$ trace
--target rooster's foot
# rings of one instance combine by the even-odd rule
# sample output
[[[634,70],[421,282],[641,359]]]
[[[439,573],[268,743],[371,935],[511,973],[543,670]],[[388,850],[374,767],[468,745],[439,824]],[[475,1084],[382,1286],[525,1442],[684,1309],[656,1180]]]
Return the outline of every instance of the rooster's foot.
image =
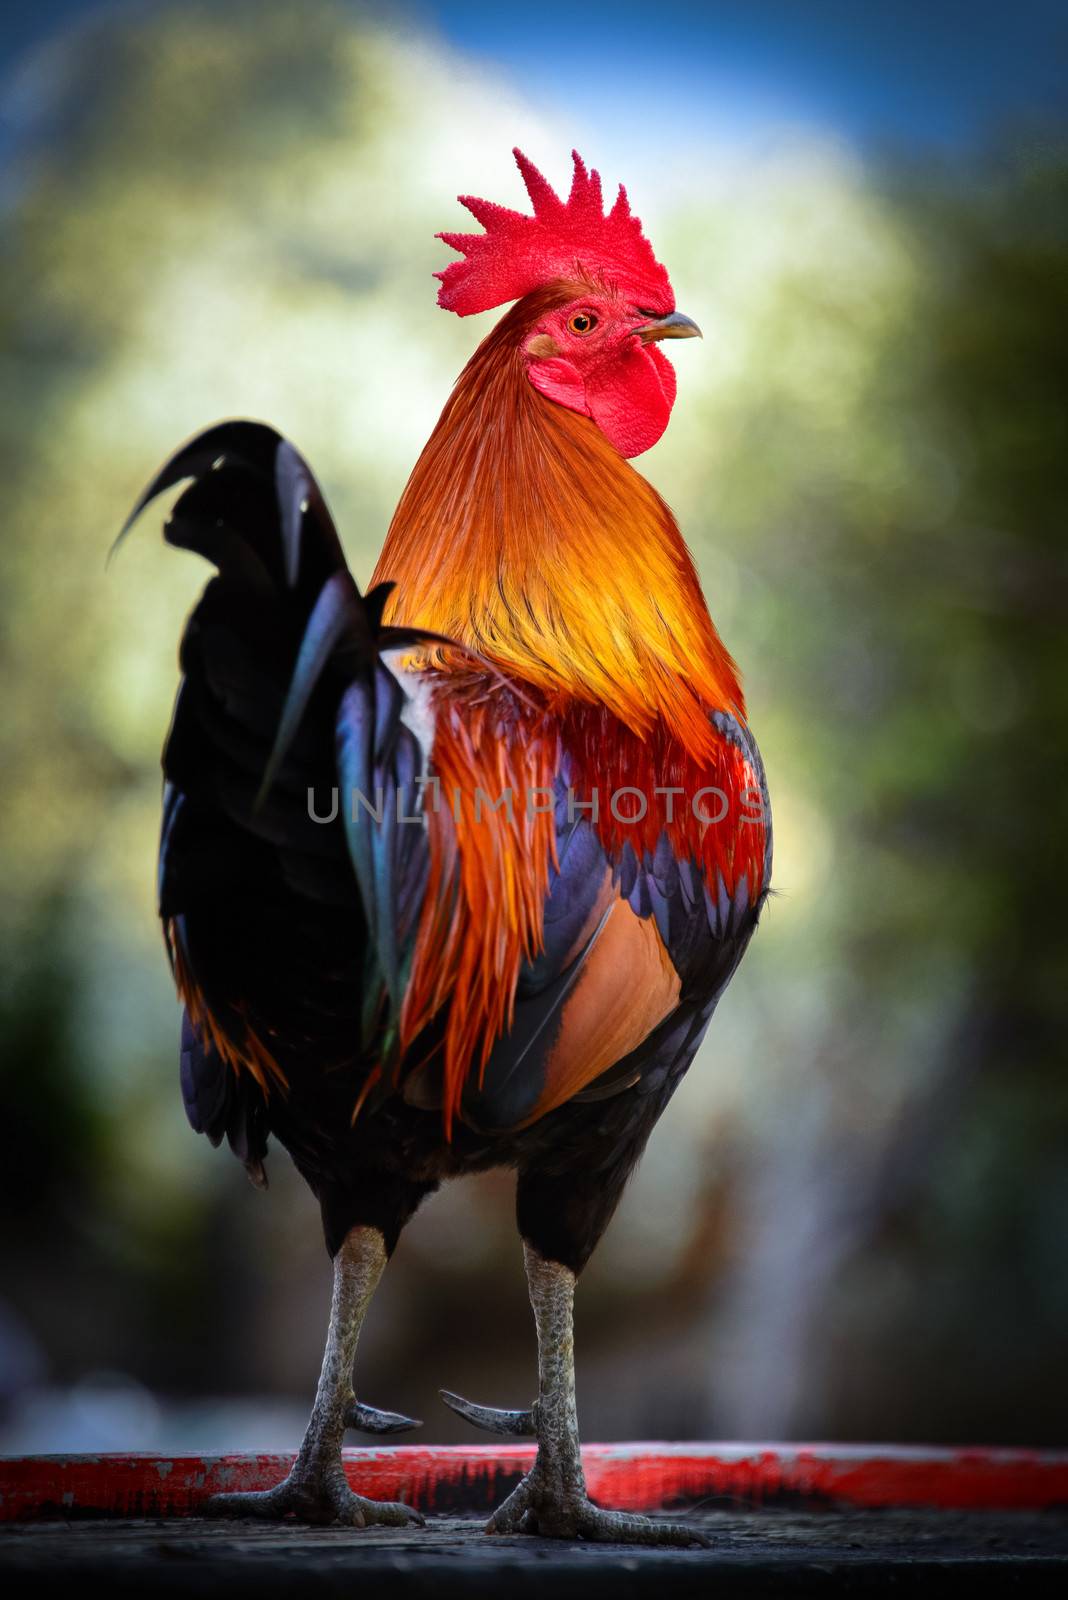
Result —
[[[356,1494],[349,1486],[340,1463],[325,1469],[307,1468],[298,1462],[284,1481],[268,1491],[216,1494],[201,1509],[201,1514],[210,1517],[240,1518],[247,1517],[265,1520],[282,1520],[290,1516],[299,1521],[321,1525],[337,1523],[356,1528],[374,1525],[395,1526],[424,1525],[422,1514],[400,1502],[379,1502]]]
[[[582,1487],[552,1482],[535,1467],[496,1511],[485,1528],[491,1534],[537,1534],[546,1537],[657,1546],[711,1546],[708,1536],[696,1528],[629,1513],[606,1510],[593,1505]]]

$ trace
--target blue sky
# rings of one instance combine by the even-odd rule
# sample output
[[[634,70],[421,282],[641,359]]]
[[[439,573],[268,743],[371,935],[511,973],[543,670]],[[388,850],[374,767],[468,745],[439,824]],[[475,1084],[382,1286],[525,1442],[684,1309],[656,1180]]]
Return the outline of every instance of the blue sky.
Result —
[[[987,0],[715,0],[701,6],[672,0],[585,6],[578,0],[541,0],[527,7],[491,6],[476,0],[427,0],[423,7],[445,35],[471,52],[504,64],[520,86],[563,105],[611,101],[618,115],[655,133],[655,121],[694,118],[709,125],[783,118],[821,123],[863,143],[965,145],[1007,119],[1066,110],[1065,67],[1068,62],[1068,7],[1063,0],[1023,0],[1017,4],[992,4]]]
[[[1018,0],[1015,5],[979,0],[713,0],[701,6],[668,0],[606,4],[596,0],[530,0],[529,5],[488,4],[483,0],[415,0],[407,7],[378,4],[378,14],[415,14],[455,45],[503,70],[533,101],[600,125],[613,118],[633,141],[730,130],[739,137],[769,121],[811,121],[867,146],[961,148],[1004,122],[1065,111],[1065,69],[1068,58],[1068,7],[1063,0]],[[7,65],[54,30],[96,8],[90,0],[38,0],[35,5],[6,5],[0,23],[0,58]]]

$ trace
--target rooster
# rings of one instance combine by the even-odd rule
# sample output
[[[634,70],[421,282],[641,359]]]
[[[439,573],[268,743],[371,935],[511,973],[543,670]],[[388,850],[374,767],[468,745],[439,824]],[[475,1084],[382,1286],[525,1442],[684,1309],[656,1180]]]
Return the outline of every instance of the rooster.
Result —
[[[483,231],[439,235],[459,255],[437,275],[439,305],[461,316],[512,303],[463,370],[401,497],[367,594],[354,583],[319,486],[294,446],[258,422],[222,422],[183,446],[145,489],[126,526],[163,490],[187,481],[164,527],[169,544],[199,552],[218,568],[188,620],[180,648],[182,679],[165,750],[158,903],[183,1015],[180,1084],[192,1128],[230,1146],[261,1185],[269,1135],[280,1141],[317,1197],[334,1274],[322,1373],[306,1433],[287,1479],[264,1493],[217,1496],[215,1513],[395,1526],[420,1520],[412,1507],[370,1501],[350,1488],[341,1460],[346,1427],[387,1433],[414,1423],[356,1400],[352,1371],[362,1319],[405,1223],[445,1178],[504,1165],[517,1173],[517,1215],[538,1339],[538,1396],[530,1410],[499,1411],[442,1393],[474,1425],[537,1438],[535,1464],[490,1520],[488,1530],[659,1544],[693,1541],[693,1529],[596,1507],[585,1492],[576,1413],[572,1324],[574,1288],[664,1107],[682,1079],[753,933],[770,882],[771,832],[765,781],[735,666],[711,621],[690,557],[668,506],[629,463],[665,431],[677,388],[662,342],[696,336],[622,189],[606,212],[599,177],[577,157],[567,200],[516,150],[533,215],[461,196]]]

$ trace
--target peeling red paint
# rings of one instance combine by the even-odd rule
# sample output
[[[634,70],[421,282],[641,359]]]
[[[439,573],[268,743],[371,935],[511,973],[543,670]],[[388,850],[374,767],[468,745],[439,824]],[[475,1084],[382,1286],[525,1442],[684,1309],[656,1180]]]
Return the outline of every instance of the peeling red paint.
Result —
[[[582,1454],[591,1497],[607,1507],[651,1510],[697,1502],[758,1504],[787,1497],[817,1504],[864,1507],[921,1506],[944,1509],[1039,1509],[1068,1504],[1068,1453],[1014,1449],[660,1444],[587,1445]],[[26,1520],[52,1515],[159,1517],[196,1515],[198,1504],[216,1491],[265,1489],[282,1480],[293,1458],[276,1454],[188,1457],[118,1455],[0,1458],[0,1521]],[[425,1510],[481,1512],[496,1504],[532,1463],[533,1445],[356,1448],[345,1452],[346,1471],[354,1487],[370,1497],[405,1500]]]

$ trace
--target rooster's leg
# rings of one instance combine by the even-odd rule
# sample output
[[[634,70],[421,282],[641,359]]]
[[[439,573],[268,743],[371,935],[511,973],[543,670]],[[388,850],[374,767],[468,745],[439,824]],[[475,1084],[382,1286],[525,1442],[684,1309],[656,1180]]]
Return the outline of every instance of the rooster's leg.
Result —
[[[598,1508],[588,1499],[581,1460],[575,1394],[573,1330],[574,1273],[567,1267],[542,1257],[529,1243],[524,1245],[526,1269],[538,1336],[539,1396],[533,1411],[538,1447],[534,1466],[487,1524],[488,1533],[536,1533],[552,1537],[657,1545],[678,1545],[708,1542],[700,1532],[685,1526]]]
[[[301,1520],[320,1523],[338,1522],[357,1527],[372,1524],[402,1525],[423,1522],[419,1513],[404,1504],[369,1500],[351,1491],[344,1472],[341,1449],[345,1428],[351,1425],[385,1432],[414,1423],[396,1414],[377,1412],[358,1403],[352,1390],[352,1369],[362,1321],[388,1258],[384,1237],[376,1227],[352,1227],[334,1258],[333,1298],[326,1347],[314,1405],[299,1452],[287,1478],[272,1490],[215,1495],[205,1506],[205,1515],[280,1519],[291,1514]]]

